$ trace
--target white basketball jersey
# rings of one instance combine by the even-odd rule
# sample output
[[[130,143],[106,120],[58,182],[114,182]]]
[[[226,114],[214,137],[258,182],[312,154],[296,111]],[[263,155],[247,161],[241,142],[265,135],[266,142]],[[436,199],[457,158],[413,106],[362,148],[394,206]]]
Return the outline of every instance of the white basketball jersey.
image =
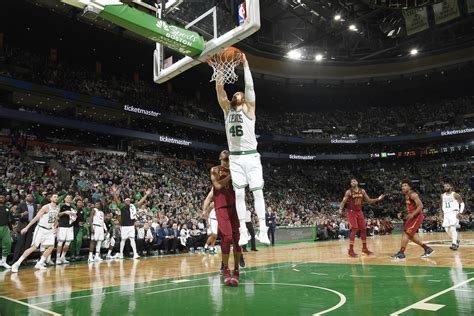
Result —
[[[255,121],[247,117],[243,110],[237,111],[230,109],[225,121],[226,134],[228,143],[229,150],[232,152],[256,150],[258,144],[255,133]]]
[[[40,226],[47,229],[51,229],[56,221],[59,213],[59,207],[53,208],[51,204],[52,203],[48,204],[48,212],[46,213],[39,219],[38,224]]]
[[[216,215],[215,208],[214,210],[213,208],[209,214],[209,218],[213,220],[217,220]]]
[[[442,198],[442,206],[443,212],[447,212],[458,211],[459,209],[459,204],[458,202],[454,197],[455,192],[451,192],[451,194],[443,193]]]
[[[104,226],[104,213],[96,208],[94,208],[93,225],[102,226]]]

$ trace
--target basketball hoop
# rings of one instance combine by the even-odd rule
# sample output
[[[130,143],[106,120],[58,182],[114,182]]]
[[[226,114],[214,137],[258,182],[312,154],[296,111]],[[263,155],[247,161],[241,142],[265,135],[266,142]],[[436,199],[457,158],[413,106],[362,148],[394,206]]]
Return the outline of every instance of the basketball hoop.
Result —
[[[241,63],[242,52],[238,49],[234,47],[229,47],[207,59],[207,63],[213,68],[213,74],[210,81],[216,81],[217,83],[222,85],[227,84],[233,84],[238,80],[238,76],[235,72],[235,67]]]

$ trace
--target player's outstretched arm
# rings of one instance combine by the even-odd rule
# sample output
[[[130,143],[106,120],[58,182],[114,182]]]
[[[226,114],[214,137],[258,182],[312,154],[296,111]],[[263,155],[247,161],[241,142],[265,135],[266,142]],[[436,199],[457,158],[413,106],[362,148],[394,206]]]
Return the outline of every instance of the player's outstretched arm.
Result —
[[[137,204],[139,208],[140,207],[146,202],[146,201],[148,197],[152,192],[151,188],[150,190],[149,188],[145,193],[145,194],[140,201],[139,200]]]
[[[118,187],[116,184],[113,184],[111,190],[112,194],[114,198],[114,200],[117,206],[117,208],[120,208],[121,203],[117,195]]]
[[[23,235],[25,235],[31,226],[35,224],[45,213],[47,211],[48,207],[47,205],[44,205],[36,215],[25,228],[22,229],[20,233]]]
[[[228,97],[223,84],[219,84],[216,80],[216,90],[218,102],[220,106],[224,113],[224,115],[226,118],[229,111],[230,106],[230,102],[228,99]]]
[[[339,210],[339,215],[343,214],[342,213],[342,211],[346,204],[348,199],[349,199],[350,195],[350,193],[348,189],[345,193],[345,194],[342,201],[341,200],[340,206],[338,212]]]
[[[364,189],[363,191],[363,196],[366,203],[370,204],[374,204],[383,200],[384,199],[384,195],[383,194],[381,195],[376,199],[371,199],[368,195]]]
[[[255,117],[256,99],[252,74],[251,73],[248,61],[245,54],[242,54],[242,62],[244,71],[245,91],[245,104],[246,104],[248,108],[246,112],[253,118]]]

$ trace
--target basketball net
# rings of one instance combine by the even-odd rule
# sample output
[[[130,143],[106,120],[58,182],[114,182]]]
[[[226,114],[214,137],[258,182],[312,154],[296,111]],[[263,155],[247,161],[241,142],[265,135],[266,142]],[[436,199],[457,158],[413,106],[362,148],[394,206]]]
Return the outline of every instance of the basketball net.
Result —
[[[207,62],[213,69],[213,74],[210,81],[216,81],[219,85],[229,84],[233,84],[238,80],[238,76],[235,72],[235,67],[239,65],[241,62],[242,53],[237,48],[229,47],[221,52],[217,53],[207,60]]]

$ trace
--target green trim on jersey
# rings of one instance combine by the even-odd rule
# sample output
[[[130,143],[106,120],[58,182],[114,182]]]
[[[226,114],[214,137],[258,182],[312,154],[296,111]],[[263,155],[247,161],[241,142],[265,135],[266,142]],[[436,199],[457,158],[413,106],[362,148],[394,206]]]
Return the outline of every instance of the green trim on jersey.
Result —
[[[259,152],[256,150],[249,150],[247,151],[230,151],[230,155],[243,155],[256,154]]]

